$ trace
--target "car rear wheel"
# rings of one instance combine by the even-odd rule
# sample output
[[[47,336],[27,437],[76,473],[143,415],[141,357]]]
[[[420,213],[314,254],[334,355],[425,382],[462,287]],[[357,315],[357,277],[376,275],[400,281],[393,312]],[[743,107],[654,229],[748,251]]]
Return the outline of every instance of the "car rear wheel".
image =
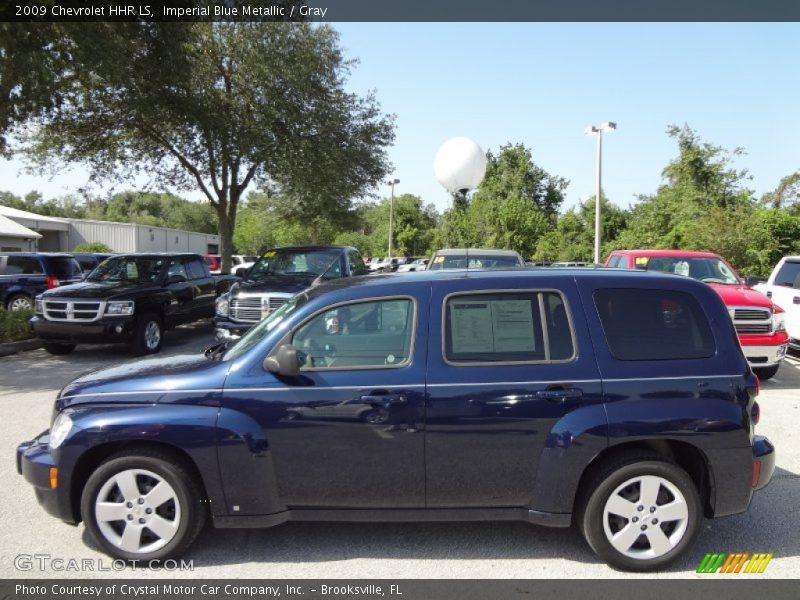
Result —
[[[143,451],[139,454],[132,453],[113,456],[99,467],[90,477],[82,493],[81,515],[92,538],[106,553],[116,558],[147,561],[180,555],[191,545],[202,529],[207,517],[205,506],[202,502],[203,493],[198,483],[185,466],[169,455],[158,452]]]
[[[662,568],[682,555],[691,547],[699,533],[703,515],[699,495],[692,479],[684,470],[660,457],[648,456],[636,456],[616,461],[605,466],[585,487],[586,492],[581,510],[578,515],[578,524],[586,540],[598,556],[614,567],[630,571],[648,571]]]
[[[53,355],[65,355],[70,353],[76,348],[76,344],[72,343],[61,343],[45,342],[43,345],[44,349],[49,353]]]
[[[138,318],[135,335],[132,348],[136,355],[140,355],[153,354],[159,351],[162,343],[163,333],[162,322],[158,315],[154,313],[145,313]]]
[[[776,375],[778,371],[780,364],[769,367],[757,368],[752,369],[759,378],[759,380],[764,381],[769,379]]]
[[[6,306],[9,311],[29,310],[33,310],[34,307],[32,298],[26,294],[17,294],[8,299]]]

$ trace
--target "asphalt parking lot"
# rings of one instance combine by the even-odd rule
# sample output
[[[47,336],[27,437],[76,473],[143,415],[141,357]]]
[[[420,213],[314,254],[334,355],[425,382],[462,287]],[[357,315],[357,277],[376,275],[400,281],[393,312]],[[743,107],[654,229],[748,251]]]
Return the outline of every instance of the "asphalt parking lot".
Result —
[[[40,350],[0,358],[0,421],[3,433],[0,448],[0,481],[5,482],[0,513],[0,577],[124,577],[333,578],[602,578],[626,576],[600,563],[576,531],[541,528],[520,523],[350,524],[288,523],[272,529],[250,530],[215,530],[209,526],[184,559],[193,561],[194,571],[181,573],[159,570],[113,571],[110,559],[91,546],[82,526],[70,527],[47,515],[37,504],[31,487],[16,473],[14,461],[15,446],[46,429],[57,389],[85,371],[134,359],[123,346],[80,346],[72,355],[57,357]],[[774,379],[763,384],[759,401],[763,411],[758,431],[770,437],[777,449],[777,468],[771,484],[756,495],[748,513],[707,522],[695,549],[682,561],[654,577],[702,577],[694,572],[706,552],[771,552],[775,556],[762,576],[734,575],[730,577],[796,577],[800,571],[800,448],[800,358],[791,355]],[[162,352],[166,354],[197,352],[212,343],[212,328],[207,322],[168,331]],[[92,573],[39,568],[36,559],[31,570],[18,570],[19,556],[47,555],[53,559],[101,559],[108,570]]]

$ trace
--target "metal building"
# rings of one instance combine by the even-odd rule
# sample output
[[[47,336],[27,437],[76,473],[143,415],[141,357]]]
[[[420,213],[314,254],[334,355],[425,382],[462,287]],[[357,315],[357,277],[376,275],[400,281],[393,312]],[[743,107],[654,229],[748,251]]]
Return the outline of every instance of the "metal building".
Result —
[[[184,231],[175,229],[127,223],[48,217],[0,205],[0,245],[6,251],[18,250],[25,251],[35,250],[52,252],[57,251],[72,252],[77,244],[99,241],[119,253],[137,252],[176,251],[203,254],[217,254],[219,250],[219,235]]]

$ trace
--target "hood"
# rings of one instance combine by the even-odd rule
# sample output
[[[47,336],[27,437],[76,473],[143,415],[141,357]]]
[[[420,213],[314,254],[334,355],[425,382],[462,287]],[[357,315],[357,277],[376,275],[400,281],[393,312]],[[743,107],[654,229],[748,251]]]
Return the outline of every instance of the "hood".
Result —
[[[246,279],[231,287],[231,296],[241,293],[275,292],[296,294],[310,287],[316,277],[314,276],[302,274],[285,274],[283,275],[272,275],[259,277],[258,279]]]
[[[55,288],[44,293],[44,298],[70,298],[93,299],[101,300],[135,291],[138,292],[152,290],[160,290],[161,288],[148,283],[114,282],[92,282],[84,281],[82,282]]]
[[[773,304],[771,300],[762,293],[743,284],[737,285],[731,285],[708,283],[720,296],[727,306],[749,306],[767,308],[772,308]]]
[[[230,363],[209,360],[201,353],[188,355],[179,355],[167,357],[148,358],[90,372],[77,378],[62,389],[58,396],[56,409],[60,410],[72,404],[125,402],[136,403],[181,402],[183,397],[192,403],[219,404],[219,395]],[[205,397],[199,401],[197,392],[203,392]]]

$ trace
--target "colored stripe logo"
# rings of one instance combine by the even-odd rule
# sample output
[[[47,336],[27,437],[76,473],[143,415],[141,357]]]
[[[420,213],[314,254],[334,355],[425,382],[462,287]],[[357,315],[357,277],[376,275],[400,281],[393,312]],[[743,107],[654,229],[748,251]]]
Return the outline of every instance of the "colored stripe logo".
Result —
[[[763,573],[773,556],[773,553],[755,553],[739,552],[737,553],[706,553],[706,554],[695,572],[704,574],[717,573],[735,574],[742,573]]]

